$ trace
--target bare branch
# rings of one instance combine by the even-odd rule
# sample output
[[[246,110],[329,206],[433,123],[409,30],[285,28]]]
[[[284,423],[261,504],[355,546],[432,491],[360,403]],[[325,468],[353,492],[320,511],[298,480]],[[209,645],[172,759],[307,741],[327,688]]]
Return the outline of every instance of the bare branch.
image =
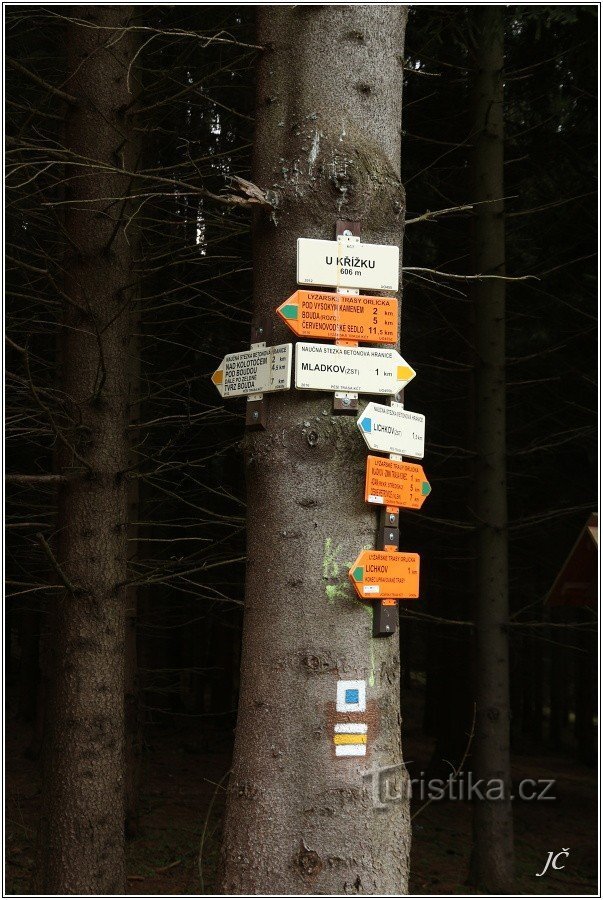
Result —
[[[44,552],[65,588],[72,594],[82,593],[81,588],[79,591],[72,583],[64,572],[52,551],[42,532],[37,532],[36,536]]]
[[[15,60],[7,57],[6,60],[7,64],[49,92],[53,94],[68,104],[78,106],[77,98],[50,84],[31,71],[27,69]]]
[[[65,483],[69,480],[65,476],[58,474],[42,474],[36,475],[14,474],[7,474],[5,477],[5,483],[24,484],[60,484]]]
[[[427,273],[450,279],[464,281],[489,280],[500,280],[512,282],[515,281],[539,280],[538,276],[533,275],[517,276],[504,276],[483,274],[467,275],[463,275],[441,271],[424,267],[403,267],[402,271],[408,273]]]
[[[423,221],[428,221],[453,212],[471,210],[480,205],[498,203],[512,199],[516,199],[517,195],[509,195],[511,196],[473,202],[468,204],[432,211],[427,211],[423,214],[412,219],[405,219],[405,225],[412,224]]]

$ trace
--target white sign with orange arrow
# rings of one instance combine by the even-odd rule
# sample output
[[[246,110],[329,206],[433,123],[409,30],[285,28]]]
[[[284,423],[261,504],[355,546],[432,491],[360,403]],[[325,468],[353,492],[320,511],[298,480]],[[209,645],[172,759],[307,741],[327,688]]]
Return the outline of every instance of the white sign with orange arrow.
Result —
[[[395,349],[347,346],[298,342],[296,346],[295,379],[296,388],[301,389],[344,392],[381,395],[395,395],[405,387],[415,376],[416,372],[400,355]]]
[[[212,374],[212,380],[222,397],[238,397],[290,389],[291,383],[292,343],[270,347],[260,347],[236,353],[227,354],[216,371]]]

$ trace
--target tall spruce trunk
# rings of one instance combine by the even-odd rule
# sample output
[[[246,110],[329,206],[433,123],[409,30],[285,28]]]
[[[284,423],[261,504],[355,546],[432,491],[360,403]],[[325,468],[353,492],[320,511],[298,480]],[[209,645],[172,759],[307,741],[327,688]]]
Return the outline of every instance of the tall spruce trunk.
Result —
[[[407,888],[410,830],[405,770],[402,765],[399,690],[400,652],[398,638],[372,639],[370,609],[355,600],[347,578],[348,568],[364,546],[375,547],[376,515],[363,500],[366,452],[353,416],[332,416],[333,394],[292,391],[270,397],[267,430],[250,434],[247,441],[248,555],[239,714],[224,833],[222,890],[226,893],[342,894],[405,893]],[[361,220],[363,242],[402,245],[405,194],[399,179],[403,62],[406,9],[397,5],[258,7],[258,43],[264,46],[258,69],[254,182],[275,194],[277,205],[273,214],[258,213],[254,227],[254,314],[273,323],[273,343],[292,340],[292,333],[278,321],[273,310],[296,290],[296,238],[334,239],[336,219]],[[339,680],[367,682],[368,757],[335,757],[333,737],[336,692]],[[389,787],[405,797],[376,809],[368,770],[394,765],[397,784]],[[413,549],[410,534],[402,543]]]
[[[65,136],[67,152],[65,232],[69,248],[64,261],[66,299],[62,330],[61,385],[74,424],[63,425],[58,464],[70,481],[60,490],[56,547],[57,573],[64,586],[54,603],[49,651],[51,655],[37,884],[40,893],[123,893],[125,889],[124,850],[124,671],[128,498],[128,370],[130,308],[134,280],[132,248],[124,228],[132,211],[126,199],[131,189],[130,178],[118,172],[135,164],[124,110],[133,101],[126,75],[136,50],[133,33],[122,30],[132,19],[133,6],[85,6],[72,8],[66,31],[67,77],[64,88],[78,100],[67,110]]]
[[[476,693],[477,707],[473,770],[476,778],[490,783],[490,799],[474,800],[474,831],[470,878],[482,890],[503,894],[513,891],[513,824],[511,802],[508,616],[508,527],[507,516],[505,390],[505,282],[501,280],[477,281],[472,291],[475,315],[476,363],[475,380],[476,450],[475,501],[477,548],[476,658]],[[504,160],[503,125],[504,7],[472,8],[475,31],[474,84],[474,182],[472,201],[493,201],[475,207],[474,234],[474,266],[477,273],[505,276],[505,238],[503,166]],[[496,784],[501,785],[500,798],[496,799]]]
[[[124,767],[125,817],[126,835],[132,838],[138,831],[143,731],[142,710],[138,658],[138,618],[139,588],[135,585],[129,585],[126,592],[125,635],[125,668],[124,691],[125,715],[125,756]],[[140,331],[140,302],[134,304],[130,321],[129,423],[132,433],[137,433],[140,422],[140,341],[137,336]],[[129,481],[128,504],[128,561],[131,568],[137,554],[141,501],[139,481],[134,478]],[[129,464],[132,468],[137,468],[138,456],[134,450],[130,455]]]

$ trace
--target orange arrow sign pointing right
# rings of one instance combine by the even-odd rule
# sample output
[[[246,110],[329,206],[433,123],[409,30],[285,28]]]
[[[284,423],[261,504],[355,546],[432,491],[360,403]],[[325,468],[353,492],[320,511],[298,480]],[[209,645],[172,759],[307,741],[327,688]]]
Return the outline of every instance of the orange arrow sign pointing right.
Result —
[[[414,509],[420,509],[431,490],[423,469],[420,465],[398,461],[383,457],[368,455],[367,460],[365,488],[365,500],[369,503]]]

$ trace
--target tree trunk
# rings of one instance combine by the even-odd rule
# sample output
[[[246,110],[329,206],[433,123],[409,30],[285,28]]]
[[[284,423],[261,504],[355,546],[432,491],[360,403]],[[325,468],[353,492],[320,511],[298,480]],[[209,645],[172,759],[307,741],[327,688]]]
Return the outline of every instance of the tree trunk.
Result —
[[[495,893],[513,892],[513,826],[510,793],[509,720],[508,577],[505,398],[505,281],[499,280],[476,281],[473,293],[476,328],[476,485],[477,583],[476,633],[477,710],[474,755],[475,779],[483,779],[495,788],[488,798],[474,801],[474,830],[471,879],[480,889]],[[503,118],[504,7],[473,7],[476,38],[474,85],[474,178],[473,201],[492,201],[475,207],[474,264],[476,273],[505,275],[505,242],[503,166]]]
[[[21,653],[19,672],[19,718],[26,722],[35,722],[37,708],[38,693],[40,678],[39,644],[41,621],[40,609],[24,604],[19,620],[19,630]],[[42,605],[38,600],[38,606]]]
[[[543,737],[544,689],[543,678],[543,649],[542,640],[536,639],[532,641],[533,659],[534,708],[534,713],[531,728],[531,736],[533,741],[537,744],[541,744]]]
[[[125,707],[125,824],[127,837],[133,837],[138,829],[143,731],[141,693],[138,660],[138,617],[139,593],[142,589],[135,585],[129,585],[126,591],[124,701]],[[132,298],[129,328],[129,396],[128,401],[130,433],[138,435],[141,415],[141,340],[141,303],[139,298]],[[131,571],[138,554],[139,523],[142,502],[139,478],[131,478],[128,487],[128,560]],[[129,464],[135,471],[139,461],[138,448],[131,445]],[[138,252],[140,245],[134,235],[139,233],[131,227],[129,231],[130,246]]]
[[[224,835],[222,890],[226,893],[342,894],[403,893],[407,891],[410,827],[400,735],[399,642],[371,637],[371,609],[355,601],[346,573],[362,547],[375,545],[377,518],[363,499],[366,454],[354,416],[332,416],[333,395],[292,391],[270,397],[267,430],[249,434],[246,464],[248,503],[248,558],[239,713]],[[258,43],[266,47],[258,71],[254,182],[274,192],[278,204],[273,215],[258,214],[254,229],[254,313],[274,324],[273,343],[292,340],[292,333],[277,321],[273,310],[295,290],[297,237],[333,239],[336,219],[361,220],[363,242],[402,245],[405,197],[400,180],[400,146],[405,7],[358,5],[348,6],[258,7]],[[333,738],[337,686],[341,679],[366,683],[367,757],[335,757]],[[375,809],[369,770],[394,765],[398,790],[406,798]]]
[[[413,624],[411,620],[402,618],[400,620],[400,633],[401,655],[404,661],[401,677],[401,683],[402,697],[404,692],[412,690],[412,664],[411,653],[413,645]]]
[[[143,731],[140,683],[138,664],[138,587],[129,585],[126,592],[124,698],[125,710],[125,817],[126,833],[130,838],[138,832],[138,812],[141,775],[141,762]],[[138,527],[140,503],[139,479],[132,479],[129,484],[128,559],[131,565],[137,554]],[[131,368],[131,382],[130,425],[137,425],[140,419],[140,405],[138,401],[138,394],[140,385],[139,368],[135,363]],[[138,341],[133,340],[132,345],[137,363],[139,358]],[[140,323],[133,320],[132,324],[137,330]],[[129,464],[135,465],[135,458],[133,454]]]
[[[132,102],[132,86],[127,83],[127,71],[136,49],[132,32],[123,32],[134,10],[128,6],[73,7],[66,31],[67,75],[64,89],[78,99],[67,111],[65,138],[68,160],[65,227],[69,249],[64,264],[66,301],[63,320],[62,389],[73,419],[61,428],[59,466],[70,481],[59,493],[56,572],[63,585],[54,603],[50,649],[51,656],[37,886],[40,893],[124,893],[124,668],[128,498],[128,365],[129,317],[133,283],[132,252],[125,229],[130,211],[126,198],[131,189],[130,178],[120,174],[118,169],[134,166],[124,110]]]
[[[464,759],[462,770],[457,777],[459,781],[464,780],[465,774],[470,766],[474,705],[472,701],[472,659],[470,637],[467,628],[439,624],[431,625],[428,645],[433,658],[430,673],[432,682],[430,700],[433,705],[432,717],[433,729],[432,735],[436,738],[434,749],[427,767],[427,778],[447,779],[450,775],[452,766],[455,771]],[[441,612],[441,603],[436,608]]]
[[[574,651],[575,663],[574,689],[575,731],[577,742],[578,757],[580,761],[589,765],[596,765],[596,752],[597,742],[595,724],[595,718],[597,714],[597,707],[595,686],[597,682],[596,664],[597,658],[596,631],[591,610],[578,607],[574,612],[573,620],[583,626],[582,630],[577,629],[573,639],[579,649]],[[592,628],[583,627],[591,622]]]
[[[568,720],[568,703],[570,684],[570,668],[568,662],[568,629],[556,627],[548,628],[549,653],[550,657],[549,664],[550,699],[549,740],[552,747],[556,750],[562,749],[565,743]],[[567,622],[567,607],[552,606],[549,611],[550,621],[555,625]]]

